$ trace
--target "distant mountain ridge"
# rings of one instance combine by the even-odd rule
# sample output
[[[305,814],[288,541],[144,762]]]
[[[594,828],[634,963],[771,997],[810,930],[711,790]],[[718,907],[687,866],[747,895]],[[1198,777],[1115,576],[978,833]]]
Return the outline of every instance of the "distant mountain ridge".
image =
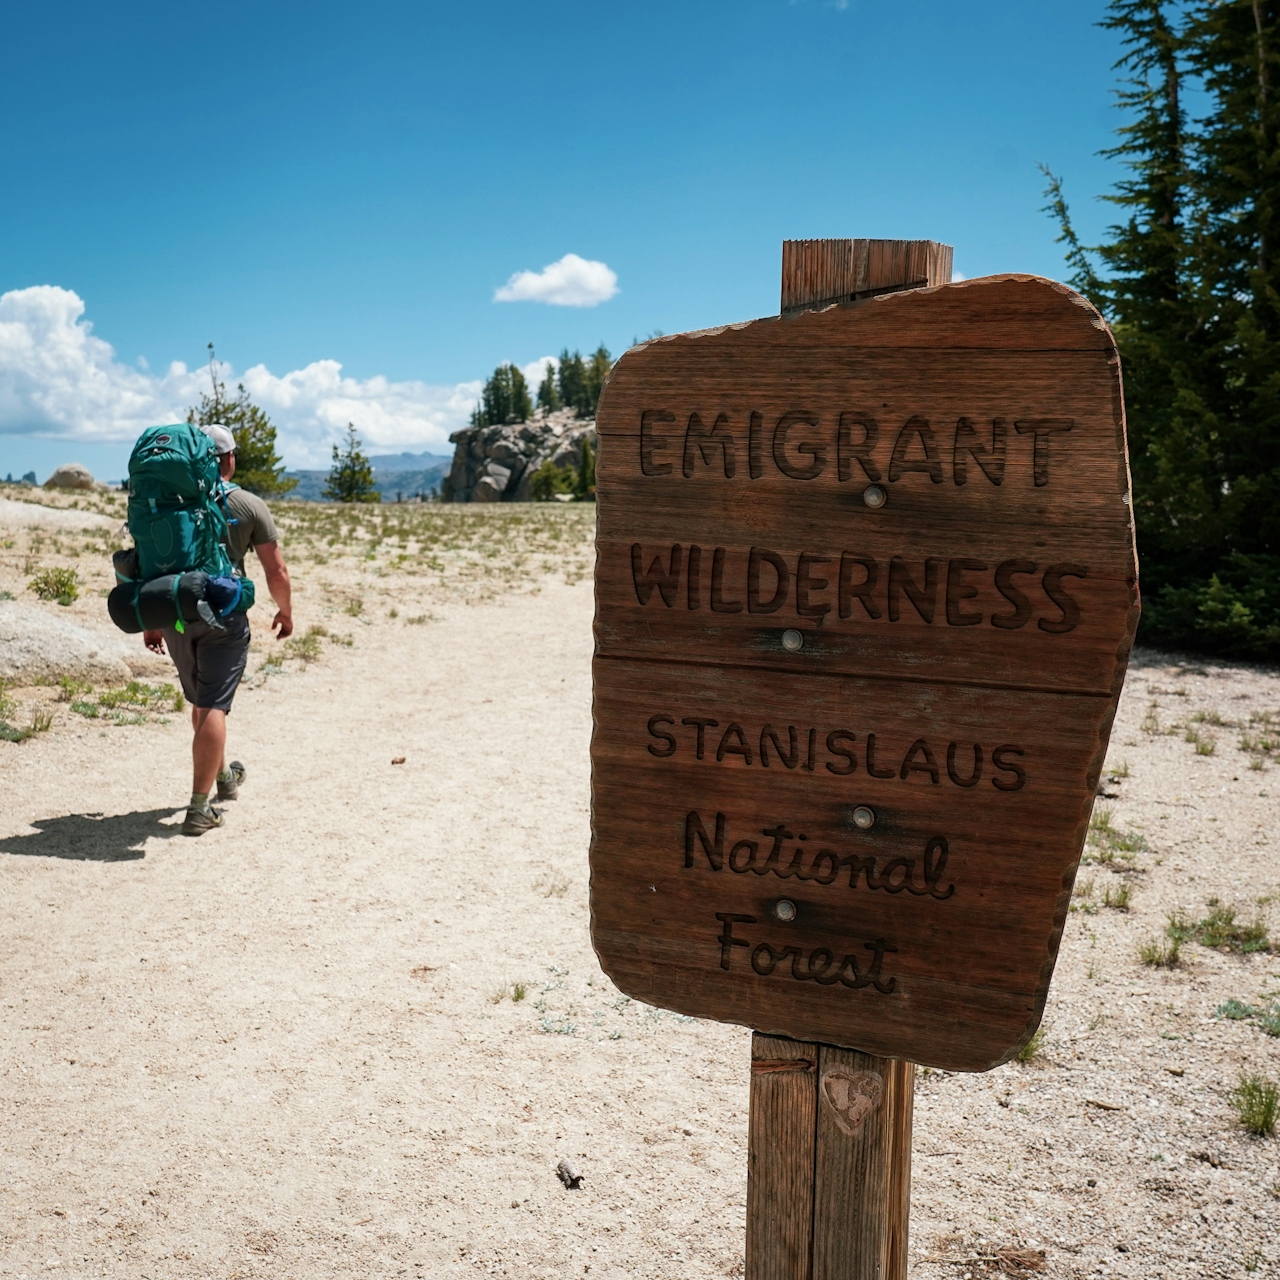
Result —
[[[392,455],[371,455],[368,460],[375,470],[400,471],[426,470],[440,464],[449,464],[452,460],[452,454],[438,455],[427,452],[415,454],[406,452]]]
[[[424,452],[369,456],[369,461],[373,469],[375,484],[384,502],[394,502],[398,493],[405,500],[415,500],[420,496],[437,491],[452,462],[452,456]],[[285,477],[298,480],[297,486],[288,496],[296,500],[324,501],[323,492],[328,479],[329,470],[286,470]]]

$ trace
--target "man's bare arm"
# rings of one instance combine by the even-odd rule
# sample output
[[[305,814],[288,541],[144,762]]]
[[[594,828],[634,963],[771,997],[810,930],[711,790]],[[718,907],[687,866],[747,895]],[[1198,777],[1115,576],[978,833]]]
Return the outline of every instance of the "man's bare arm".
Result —
[[[255,549],[265,573],[270,594],[277,606],[277,612],[271,625],[277,632],[276,639],[283,640],[293,633],[293,625],[291,603],[291,583],[288,570],[278,543],[273,541],[258,545]]]

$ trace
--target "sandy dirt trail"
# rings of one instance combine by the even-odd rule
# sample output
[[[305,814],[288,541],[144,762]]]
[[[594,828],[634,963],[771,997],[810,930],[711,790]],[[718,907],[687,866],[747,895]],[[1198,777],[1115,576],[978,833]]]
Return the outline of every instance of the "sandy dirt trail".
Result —
[[[75,716],[37,689],[59,713],[53,731],[0,752],[0,1276],[145,1277],[649,1277],[676,1280],[743,1274],[748,1033],[627,1002],[598,971],[587,933],[591,584],[546,576],[537,594],[433,605],[432,621],[389,620],[390,586],[350,627],[356,643],[256,681],[236,701],[231,746],[250,774],[225,830],[192,841],[176,834],[190,781],[184,723],[107,726]],[[1277,933],[1279,782],[1270,756],[1254,771],[1229,728],[1216,728],[1216,754],[1201,755],[1169,726],[1206,707],[1234,719],[1280,706],[1280,678],[1244,668],[1197,668],[1150,658],[1133,670],[1113,741],[1115,825],[1146,834],[1133,858],[1084,868],[1093,888],[1070,918],[1039,1057],[976,1077],[921,1074],[916,1109],[911,1275],[918,1280],[1001,1275],[1223,1277],[1280,1274],[1280,1143],[1246,1136],[1226,1097],[1243,1068],[1280,1076],[1280,1040],[1215,1012],[1231,997],[1260,1007],[1280,989],[1280,956],[1189,948],[1179,969],[1144,968],[1135,951],[1177,908],[1201,913],[1212,896],[1262,914]],[[554,1174],[564,1156],[586,1175],[581,1191],[565,1191]],[[1133,890],[1127,910],[1102,905],[1124,883]]]

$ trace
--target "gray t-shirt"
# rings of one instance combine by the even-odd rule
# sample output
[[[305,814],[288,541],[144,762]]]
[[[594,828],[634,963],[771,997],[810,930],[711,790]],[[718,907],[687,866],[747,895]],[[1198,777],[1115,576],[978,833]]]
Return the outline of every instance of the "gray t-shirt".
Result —
[[[240,488],[228,491],[226,498],[226,507],[229,514],[229,553],[237,570],[244,575],[244,558],[250,547],[256,548],[262,544],[279,541],[278,531],[267,505],[261,498]]]

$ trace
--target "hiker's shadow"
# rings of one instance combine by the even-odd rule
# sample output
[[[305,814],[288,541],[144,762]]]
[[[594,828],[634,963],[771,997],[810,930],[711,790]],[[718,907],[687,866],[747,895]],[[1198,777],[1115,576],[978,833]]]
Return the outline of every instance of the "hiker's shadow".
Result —
[[[168,839],[181,833],[181,824],[165,821],[174,817],[175,809],[168,808],[115,815],[78,814],[33,821],[34,833],[0,839],[0,853],[23,856],[35,856],[99,862],[111,862],[142,859],[145,855],[142,845],[151,838]]]

